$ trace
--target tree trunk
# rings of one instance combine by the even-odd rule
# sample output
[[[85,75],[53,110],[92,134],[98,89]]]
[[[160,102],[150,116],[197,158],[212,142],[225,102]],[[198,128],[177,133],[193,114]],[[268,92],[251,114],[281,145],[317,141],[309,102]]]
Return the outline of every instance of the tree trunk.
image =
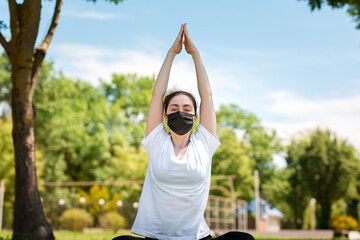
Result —
[[[34,124],[35,109],[33,109],[32,100],[33,93],[29,84],[13,84],[25,81],[30,83],[31,73],[31,69],[24,69],[12,64],[12,79],[13,85],[12,92],[12,107],[13,129],[13,141],[15,152],[15,167],[16,171],[15,182],[15,194],[13,239],[54,239],[52,230],[45,217],[38,189],[35,162],[35,147]]]
[[[353,217],[357,220],[359,219],[359,210],[358,212],[359,207],[359,203],[360,201],[357,199],[351,199],[348,204],[348,215],[352,216]]]
[[[34,77],[34,47],[37,36],[39,26],[41,6],[41,0],[24,0],[23,4],[19,5],[13,0],[9,0],[11,19],[12,41],[11,39],[9,54],[12,70],[11,77],[12,85],[11,100],[13,127],[12,131],[15,157],[15,197],[14,210],[13,239],[20,240],[30,239],[43,240],[50,240],[55,239],[51,228],[44,214],[38,189],[35,162],[35,141],[34,128],[35,110],[32,102],[36,84],[37,75]],[[39,70],[40,64],[38,65],[35,70]]]
[[[321,204],[321,208],[320,215],[318,219],[319,227],[319,229],[328,229],[329,227],[329,222],[331,214],[331,204],[327,203],[323,203],[319,202]]]

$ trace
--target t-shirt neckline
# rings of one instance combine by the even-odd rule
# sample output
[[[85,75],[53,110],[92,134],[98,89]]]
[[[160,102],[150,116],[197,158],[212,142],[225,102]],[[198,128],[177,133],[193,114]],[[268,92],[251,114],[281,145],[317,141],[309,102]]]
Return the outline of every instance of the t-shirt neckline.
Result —
[[[176,156],[174,147],[173,143],[171,139],[171,135],[169,132],[169,138],[171,150],[171,158],[177,161],[177,162],[186,163],[187,161],[187,157],[189,150],[190,145],[192,141],[191,142],[193,134],[193,133],[190,134],[190,138],[186,151],[184,155],[181,159],[177,159],[179,158]]]

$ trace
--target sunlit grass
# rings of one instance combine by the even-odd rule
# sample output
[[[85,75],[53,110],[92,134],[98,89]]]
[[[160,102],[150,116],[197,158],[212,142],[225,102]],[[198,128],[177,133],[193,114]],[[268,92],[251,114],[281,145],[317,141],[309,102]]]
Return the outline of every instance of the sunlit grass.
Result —
[[[88,232],[88,233],[68,231],[54,231],[54,233],[56,240],[110,240],[115,237],[121,235],[133,235],[128,232],[124,231],[119,231],[115,233],[114,231],[94,232]],[[0,232],[0,240],[10,240],[13,232],[5,230]]]

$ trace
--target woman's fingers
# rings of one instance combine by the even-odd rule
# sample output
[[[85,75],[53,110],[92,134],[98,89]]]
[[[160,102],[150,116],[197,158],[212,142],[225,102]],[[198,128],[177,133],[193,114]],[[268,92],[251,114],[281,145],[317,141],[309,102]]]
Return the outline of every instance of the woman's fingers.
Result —
[[[182,41],[183,36],[184,32],[184,26],[182,23],[181,28],[178,35],[176,39],[176,41]]]
[[[195,52],[196,52],[196,48],[191,39],[189,33],[187,29],[187,24],[185,23],[181,25],[181,28],[178,35],[177,36],[174,43],[170,50],[176,54],[180,53],[182,49],[182,45],[183,43],[187,52],[187,53],[192,54]]]
[[[187,37],[190,37],[187,29],[187,23],[185,23],[184,25],[183,23],[184,32]]]
[[[182,43],[184,42],[182,42],[184,31],[184,24],[182,24],[181,27],[180,31],[173,44],[170,50],[171,51],[175,53],[176,54],[180,53],[182,49]]]
[[[187,25],[185,22],[184,27],[184,35],[185,39],[184,42],[185,48],[187,52],[187,53],[192,54],[196,51],[196,48],[191,39],[187,29]]]
[[[180,31],[178,35],[178,37],[182,37],[182,36],[184,32],[184,24],[182,24],[181,27]]]

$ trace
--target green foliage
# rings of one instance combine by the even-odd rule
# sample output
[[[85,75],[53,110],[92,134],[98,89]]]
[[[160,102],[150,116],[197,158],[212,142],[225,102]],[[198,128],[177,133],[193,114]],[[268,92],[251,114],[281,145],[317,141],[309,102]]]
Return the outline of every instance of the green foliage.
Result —
[[[64,172],[69,180],[93,180],[98,178],[96,169],[105,165],[110,156],[108,149],[108,136],[105,125],[106,103],[106,98],[100,94],[100,92],[89,84],[79,81],[75,82],[61,76],[57,78],[50,76],[48,80],[43,78],[43,87],[41,91],[38,87],[35,100],[37,112],[36,125],[36,135],[39,147],[47,150],[45,154],[48,173],[46,181],[52,181],[66,178],[62,176]]]
[[[4,209],[3,222],[5,228],[11,228],[13,221],[13,209],[12,209],[14,197],[15,175],[15,167],[13,145],[11,132],[12,126],[12,120],[0,117],[0,181],[3,180],[5,181]]]
[[[66,210],[60,218],[60,221],[64,228],[74,231],[83,231],[83,229],[92,225],[93,223],[93,219],[91,215],[86,211],[82,209],[73,208],[73,209]]]
[[[145,131],[145,116],[151,96],[151,87],[155,80],[151,78],[139,78],[134,75],[123,76],[114,74],[114,83],[102,85],[105,87],[94,87],[87,83],[68,79],[54,71],[52,63],[43,63],[41,75],[42,82],[38,84],[34,101],[37,112],[36,123],[36,130],[37,148],[41,150],[41,154],[37,154],[37,162],[43,165],[44,170],[39,182],[88,181],[111,181],[144,179],[147,166],[147,155],[145,150],[141,145],[141,140]],[[141,191],[140,184],[122,186],[110,189],[114,192],[120,192],[124,201],[137,201]],[[74,190],[63,188],[48,188],[40,188],[46,192],[46,199],[51,202],[56,202],[61,198],[74,196]],[[44,207],[49,217],[54,218],[53,213],[57,212],[57,205],[46,204]],[[126,94],[122,92],[122,87],[128,87]],[[7,146],[12,150],[12,143],[8,142]],[[112,202],[113,210],[116,205]],[[116,95],[117,99],[112,97]]]
[[[79,193],[80,193],[77,197],[77,201],[80,206],[80,198],[83,197],[86,199],[84,206],[87,211],[92,214],[92,215],[97,223],[100,219],[101,209],[99,202],[100,199],[104,199],[105,203],[102,209],[103,213],[114,212],[118,211],[117,202],[120,200],[124,202],[132,202],[137,201],[140,195],[141,187],[139,187],[139,191],[137,192],[126,191],[126,187],[120,187],[121,190],[117,189],[114,192],[116,193],[111,194],[108,189],[108,188],[104,186],[95,185],[90,188],[89,193],[81,189],[78,189]],[[127,214],[127,212],[123,212],[125,219],[124,217],[125,222],[129,222],[133,220],[133,211],[131,214]]]
[[[360,1],[358,0],[326,0],[327,4],[333,8],[342,8],[346,6],[347,7],[347,11],[350,16],[354,17],[356,22],[357,22],[357,28],[360,29]],[[316,9],[320,9],[322,5],[325,1],[323,0],[304,0],[307,1],[312,11]]]
[[[123,229],[127,224],[125,218],[117,213],[118,212],[109,212],[104,215],[103,220],[104,228],[113,230],[114,231],[118,231],[116,230]]]
[[[212,170],[212,175],[236,175],[236,179],[234,181],[235,190],[237,194],[240,198],[250,199],[253,194],[253,185],[252,166],[253,164],[249,158],[248,153],[243,141],[239,141],[235,133],[232,129],[222,127],[218,127],[218,135],[221,145],[215,153],[213,157]],[[227,180],[219,181],[212,184],[218,184],[223,186],[228,189],[230,188],[229,184]]]
[[[355,218],[354,218],[350,216],[338,216],[336,217],[331,219],[329,223],[330,227],[336,230],[357,230],[358,226],[358,223]]]
[[[306,142],[301,140],[297,141],[293,139],[287,147],[287,155],[285,159],[287,163],[287,167],[284,171],[287,176],[285,178],[288,184],[286,188],[282,189],[283,191],[283,201],[287,202],[289,206],[288,217],[295,219],[303,219],[304,217],[305,210],[309,203],[311,196],[309,192],[305,181],[302,173],[302,169],[299,162],[301,157],[304,153],[306,146]],[[294,225],[293,227],[298,229],[302,227],[302,223],[294,220]]]
[[[215,169],[212,173],[219,174],[227,174],[231,173],[237,175],[240,181],[236,183],[238,187],[240,183],[243,192],[239,195],[247,199],[252,197],[252,176],[253,170],[258,169],[260,174],[261,182],[260,189],[267,182],[273,177],[275,168],[273,164],[273,154],[279,153],[282,148],[278,139],[275,131],[268,132],[261,124],[254,114],[248,113],[235,104],[231,104],[228,106],[222,105],[217,113],[218,129],[219,138],[222,144],[215,154],[213,160],[213,165]],[[218,167],[222,170],[217,170]]]
[[[141,145],[141,141],[144,135],[146,125],[146,121],[145,117],[147,114],[152,94],[152,89],[154,85],[155,81],[154,77],[151,78],[147,77],[137,77],[137,75],[121,75],[113,74],[112,83],[102,83],[102,88],[110,106],[109,111],[109,116],[107,124],[107,128],[113,131],[110,132],[122,132],[126,135],[126,139],[130,144],[130,146],[134,147],[138,151]],[[124,141],[123,140],[119,146],[124,146]],[[112,138],[113,141],[118,140]]]
[[[288,169],[278,169],[274,171],[274,176],[268,182],[264,183],[263,188],[261,194],[267,197],[268,202],[274,204],[278,209],[282,211],[287,219],[297,219],[302,217],[302,211],[301,206],[303,207],[308,203],[304,202],[302,203],[303,199],[298,197],[303,192],[296,192],[299,188],[290,181],[291,171]],[[296,221],[290,223],[286,227],[296,228],[300,228],[301,226],[300,224],[296,225]],[[301,210],[299,215],[299,207]],[[298,204],[303,204],[299,206]]]
[[[0,118],[0,160],[1,158],[0,165],[0,173],[1,179],[3,179],[7,180],[7,184],[11,183],[14,178],[15,174],[14,167],[14,154],[11,134],[12,124],[11,120]]]
[[[95,185],[90,188],[90,192],[91,193],[87,194],[85,192],[80,189],[79,190],[81,194],[81,197],[85,197],[86,201],[86,208],[97,220],[101,211],[99,203],[100,198],[105,200],[105,204],[102,209],[106,212],[109,208],[109,204],[110,194],[108,190],[105,186],[103,186]]]

